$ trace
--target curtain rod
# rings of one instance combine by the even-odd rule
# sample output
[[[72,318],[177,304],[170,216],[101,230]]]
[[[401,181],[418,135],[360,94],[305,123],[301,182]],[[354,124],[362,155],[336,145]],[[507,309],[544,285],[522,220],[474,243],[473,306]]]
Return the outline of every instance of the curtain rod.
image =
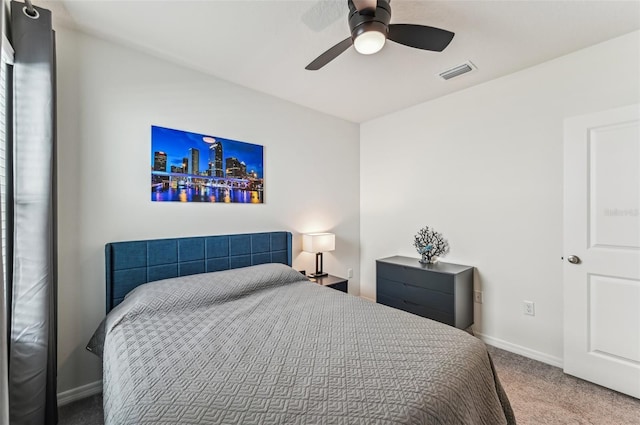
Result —
[[[31,0],[24,0],[26,5],[26,12],[29,16],[34,17],[36,17],[38,14],[33,5]]]

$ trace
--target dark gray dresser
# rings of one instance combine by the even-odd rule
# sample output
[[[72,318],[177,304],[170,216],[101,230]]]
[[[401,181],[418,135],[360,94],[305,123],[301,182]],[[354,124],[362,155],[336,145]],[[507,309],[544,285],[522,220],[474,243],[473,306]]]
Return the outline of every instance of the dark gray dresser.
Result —
[[[419,263],[417,258],[396,256],[376,260],[377,281],[376,285],[377,295],[377,302],[392,307],[435,320],[461,329],[465,329],[473,324],[473,271],[474,267],[441,262],[425,265]]]

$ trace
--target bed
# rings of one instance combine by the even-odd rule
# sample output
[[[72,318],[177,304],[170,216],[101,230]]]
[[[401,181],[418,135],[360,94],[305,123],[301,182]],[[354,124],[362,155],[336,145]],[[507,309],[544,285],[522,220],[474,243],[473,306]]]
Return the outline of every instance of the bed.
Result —
[[[105,424],[398,424],[515,424],[513,413],[483,343],[466,332],[430,320],[317,285],[291,267],[291,234],[287,232],[264,233],[112,243],[106,246],[107,316],[87,347],[103,358]]]

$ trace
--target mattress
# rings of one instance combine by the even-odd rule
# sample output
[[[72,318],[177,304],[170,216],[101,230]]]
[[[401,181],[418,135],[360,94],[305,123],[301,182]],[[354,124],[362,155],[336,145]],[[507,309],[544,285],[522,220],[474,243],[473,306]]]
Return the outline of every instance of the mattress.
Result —
[[[467,333],[440,323],[313,284],[298,272],[283,264],[267,264],[233,270],[189,276],[144,284],[133,291],[108,315],[88,347],[103,358],[105,425],[151,424],[515,424],[513,413],[483,343]]]

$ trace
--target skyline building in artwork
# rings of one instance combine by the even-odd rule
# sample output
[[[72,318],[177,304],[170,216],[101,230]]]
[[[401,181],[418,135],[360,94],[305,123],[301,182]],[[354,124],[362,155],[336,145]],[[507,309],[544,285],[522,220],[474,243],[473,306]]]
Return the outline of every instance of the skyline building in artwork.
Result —
[[[196,148],[189,148],[188,152],[189,152],[188,158],[189,156],[190,160],[190,167],[186,168],[188,174],[198,175],[199,173],[199,150]]]
[[[153,170],[156,171],[166,172],[167,170],[167,155],[165,152],[159,151],[155,151],[154,154],[154,165]]]
[[[209,151],[209,175],[215,177],[224,177],[225,175],[223,164],[223,148],[222,143],[218,142],[210,144]]]
[[[242,177],[241,172],[241,162],[237,158],[233,157],[228,157],[230,158],[226,158],[226,177],[240,178]]]

